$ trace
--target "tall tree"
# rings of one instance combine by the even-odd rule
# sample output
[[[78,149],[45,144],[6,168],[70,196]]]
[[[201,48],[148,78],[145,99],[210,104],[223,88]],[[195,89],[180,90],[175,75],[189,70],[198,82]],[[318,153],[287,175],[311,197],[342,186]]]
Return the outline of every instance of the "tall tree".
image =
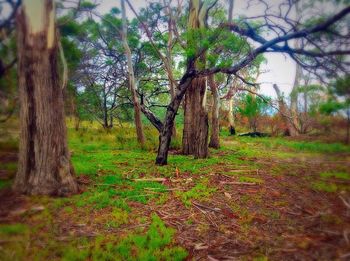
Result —
[[[14,183],[14,189],[27,194],[65,195],[77,192],[77,185],[74,175],[74,171],[70,161],[70,154],[68,149],[67,142],[62,85],[60,83],[58,69],[58,35],[56,31],[54,2],[50,0],[24,0],[22,5],[17,15],[17,34],[19,89],[20,105],[20,124],[21,132],[20,137],[18,170]]]
[[[200,77],[193,79],[185,94],[184,109],[184,124],[182,146],[183,154],[188,155],[193,155],[197,158],[206,158],[208,154],[208,114],[206,108],[206,91],[207,87],[206,82],[206,77]],[[205,2],[198,0],[190,0],[188,26],[189,34],[188,45],[193,48],[196,44],[195,42],[199,40],[197,36],[200,29],[204,30],[206,22],[208,7]],[[204,52],[195,63],[195,68],[200,69],[204,69],[206,60]]]
[[[142,123],[141,118],[141,109],[136,90],[136,84],[134,71],[133,67],[131,51],[128,44],[127,37],[127,23],[125,5],[125,0],[121,0],[122,18],[122,38],[125,54],[127,58],[127,62],[128,76],[129,86],[132,96],[133,103],[134,107],[134,118],[137,135],[137,139],[141,146],[143,146],[145,142],[145,140]]]
[[[280,5],[280,12],[277,16],[272,10],[271,6],[264,2],[260,3],[267,5],[263,16],[267,18],[264,23],[252,23],[251,17],[243,17],[240,21],[233,23],[220,23],[208,32],[202,40],[197,40],[196,48],[187,48],[186,53],[187,60],[186,67],[178,84],[175,97],[171,99],[166,111],[166,115],[163,122],[148,110],[145,114],[160,132],[158,153],[155,164],[167,164],[167,158],[175,116],[187,90],[196,81],[213,74],[222,73],[239,77],[244,83],[248,80],[238,75],[241,70],[252,65],[266,52],[274,52],[287,54],[307,70],[319,75],[320,73],[325,71],[333,77],[347,71],[348,64],[341,58],[350,52],[347,45],[346,37],[341,30],[341,25],[344,25],[345,18],[350,11],[350,7],[346,7],[337,13],[327,18],[317,19],[303,23],[296,29],[290,17],[290,10],[295,3],[291,1],[284,1]],[[230,43],[229,47],[232,52],[232,56],[227,56],[225,52],[220,52],[215,59],[217,62],[207,67],[206,63],[203,69],[200,61],[208,49],[216,49],[223,42]],[[303,45],[299,48],[292,48],[289,44],[291,40],[303,38]],[[243,38],[255,42],[254,47],[248,44],[240,44]],[[268,29],[271,34],[264,34],[264,29]],[[318,40],[317,44],[313,41],[316,37]],[[281,8],[284,4],[287,8]],[[321,37],[327,35],[333,37]],[[196,105],[201,106],[201,102]],[[269,20],[274,17],[273,21]]]

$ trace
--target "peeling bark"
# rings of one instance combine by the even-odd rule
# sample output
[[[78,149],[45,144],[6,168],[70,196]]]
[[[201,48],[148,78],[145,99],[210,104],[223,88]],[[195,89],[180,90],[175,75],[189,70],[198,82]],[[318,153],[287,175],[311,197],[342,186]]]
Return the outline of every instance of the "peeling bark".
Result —
[[[58,70],[58,42],[54,20],[54,2],[49,0],[35,1],[26,0],[17,14],[17,40],[20,114],[20,126],[21,132],[20,136],[18,169],[14,183],[13,188],[19,192],[33,195],[37,194],[50,195],[67,195],[77,192],[77,186],[68,148],[65,121],[63,91],[60,85]],[[32,6],[36,6],[39,10],[34,10]],[[37,16],[41,11],[44,16]]]

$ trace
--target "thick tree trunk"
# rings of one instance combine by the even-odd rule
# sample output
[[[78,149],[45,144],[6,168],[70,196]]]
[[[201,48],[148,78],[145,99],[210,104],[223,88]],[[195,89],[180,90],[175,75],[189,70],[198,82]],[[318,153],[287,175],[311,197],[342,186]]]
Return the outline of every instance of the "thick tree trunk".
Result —
[[[183,154],[188,155],[193,155],[197,158],[206,158],[208,155],[208,116],[207,112],[205,108],[206,90],[206,78],[195,78],[192,82],[187,91],[185,97],[184,116],[184,120],[183,139],[182,144]]]
[[[124,0],[121,0],[122,13],[123,23],[122,38],[125,54],[127,58],[129,86],[132,96],[133,103],[134,107],[134,118],[136,129],[137,135],[137,139],[140,145],[144,147],[145,141],[145,140],[142,123],[141,118],[141,107],[137,96],[136,89],[135,78],[132,61],[131,51],[128,44],[127,39],[127,22],[126,17],[125,4]]]
[[[17,43],[20,108],[20,124],[21,132],[20,136],[18,169],[13,186],[15,190],[28,194],[65,195],[77,192],[77,186],[74,176],[74,171],[70,161],[70,155],[67,144],[63,96],[63,91],[60,85],[59,80],[57,59],[58,55],[58,41],[55,26],[55,13],[53,1],[47,0],[41,1],[25,0],[17,16]]]
[[[188,89],[185,96],[184,117],[184,124],[182,146],[183,155],[193,155],[197,158],[206,158],[208,155],[208,114],[206,110],[206,78],[203,77],[194,79]],[[205,21],[206,5],[199,0],[190,0],[190,12],[188,24],[188,29],[195,30],[204,27]],[[198,60],[202,67],[205,63],[205,55],[202,55]],[[195,44],[193,41],[191,44]]]
[[[219,124],[219,99],[218,88],[214,78],[214,75],[210,75],[208,78],[210,89],[211,87],[212,96],[213,100],[211,126],[211,135],[209,145],[209,147],[217,149],[220,147],[220,140],[219,135],[220,131]]]

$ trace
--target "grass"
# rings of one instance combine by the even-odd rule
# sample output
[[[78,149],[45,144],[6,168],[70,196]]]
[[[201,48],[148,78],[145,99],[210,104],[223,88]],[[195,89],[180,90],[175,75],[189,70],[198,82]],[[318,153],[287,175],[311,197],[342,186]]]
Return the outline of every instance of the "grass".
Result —
[[[269,149],[281,149],[286,148],[296,152],[300,151],[304,152],[323,153],[350,153],[350,146],[339,143],[325,143],[318,141],[300,141],[290,140],[283,138],[259,138],[241,137],[237,137],[241,142],[246,143],[250,143],[256,145],[260,144]]]
[[[327,179],[329,178],[333,178],[345,180],[350,180],[350,174],[345,172],[322,172],[321,174],[320,172],[320,177]]]
[[[312,188],[318,191],[331,192],[337,192],[339,188],[338,187],[336,184],[332,183],[325,182],[319,181],[317,182],[312,183]]]
[[[37,259],[46,260],[55,259],[72,260],[184,260],[188,255],[186,250],[175,244],[176,230],[166,226],[159,216],[153,211],[144,213],[142,208],[148,208],[147,204],[161,208],[170,199],[179,200],[189,209],[194,201],[204,202],[223,194],[222,188],[218,189],[210,183],[219,174],[229,175],[239,182],[257,183],[264,186],[264,181],[255,170],[266,167],[261,162],[265,163],[272,159],[288,159],[300,156],[300,153],[313,155],[321,153],[330,154],[350,152],[349,147],[341,144],[329,144],[318,142],[305,142],[274,138],[224,137],[223,146],[218,150],[211,150],[209,159],[198,159],[188,156],[170,154],[167,166],[158,166],[154,164],[158,140],[157,131],[152,127],[146,126],[145,131],[147,139],[145,146],[141,148],[136,142],[136,136],[131,125],[126,124],[107,132],[96,125],[84,122],[80,130],[76,132],[68,121],[69,147],[72,153],[72,162],[77,175],[90,180],[83,193],[66,198],[32,197],[31,202],[45,206],[45,210],[39,213],[27,214],[23,217],[30,225],[20,223],[0,225],[0,239],[11,240],[0,248],[0,255],[5,260]],[[226,200],[233,213],[239,215],[238,224],[242,226],[242,238],[252,232],[255,216],[248,205],[259,206],[253,210],[273,220],[281,219],[280,213],[272,209],[264,211],[260,207],[264,202],[263,194],[243,194],[238,201]],[[310,186],[317,191],[337,192],[346,189],[345,185],[336,181],[346,181],[350,179],[346,169],[337,168],[333,171],[320,173],[320,180],[310,180]],[[169,191],[167,185],[154,181],[133,181],[146,178],[162,177],[178,179],[191,177],[191,181],[184,186],[180,192]],[[275,178],[292,173],[291,165],[277,162],[269,170],[267,175],[276,174]],[[9,142],[0,141],[0,148],[15,150],[18,144],[14,139]],[[9,162],[1,165],[0,169],[10,172],[16,172],[16,162]],[[197,229],[204,235],[210,231],[210,226],[202,223]],[[182,134],[178,130],[179,137],[171,144],[175,148],[179,148]],[[0,189],[11,185],[11,180],[0,180]],[[88,232],[97,231],[96,236],[84,235],[78,233],[86,228]],[[197,222],[194,217],[186,222],[195,226]],[[63,233],[68,238],[61,241],[57,238]],[[286,204],[280,199],[276,204]],[[255,260],[266,260],[263,256]]]
[[[84,260],[89,257],[93,260],[170,260],[183,260],[188,255],[185,249],[173,245],[173,237],[175,233],[174,229],[166,227],[163,221],[155,214],[152,217],[152,222],[147,230],[139,233],[131,233],[124,237],[118,240],[117,237],[112,236],[108,237],[97,237],[93,243],[81,250],[76,250],[72,248],[69,248],[63,252],[62,260]]]
[[[188,207],[192,205],[192,200],[208,200],[208,199],[216,189],[209,186],[209,180],[206,178],[202,178],[194,187],[189,190],[185,192],[177,192],[177,196],[181,199],[184,205]]]

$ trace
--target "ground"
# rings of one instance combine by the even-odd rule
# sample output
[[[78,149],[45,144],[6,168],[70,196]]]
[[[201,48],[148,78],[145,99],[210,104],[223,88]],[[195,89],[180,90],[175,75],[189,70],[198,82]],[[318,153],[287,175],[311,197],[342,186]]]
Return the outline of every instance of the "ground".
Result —
[[[9,188],[16,169],[17,145],[16,138],[0,141],[0,260],[7,260],[176,260],[345,260],[350,259],[350,209],[346,204],[350,197],[350,147],[340,144],[267,137],[263,138],[222,137],[222,147],[218,150],[211,150],[209,159],[199,160],[179,154],[177,148],[171,151],[168,166],[154,166],[157,138],[152,127],[146,127],[146,134],[149,138],[145,149],[137,148],[133,132],[125,126],[107,133],[100,129],[69,130],[69,145],[81,192],[77,195],[65,198],[29,197],[12,193]],[[178,147],[176,141],[173,146]]]

